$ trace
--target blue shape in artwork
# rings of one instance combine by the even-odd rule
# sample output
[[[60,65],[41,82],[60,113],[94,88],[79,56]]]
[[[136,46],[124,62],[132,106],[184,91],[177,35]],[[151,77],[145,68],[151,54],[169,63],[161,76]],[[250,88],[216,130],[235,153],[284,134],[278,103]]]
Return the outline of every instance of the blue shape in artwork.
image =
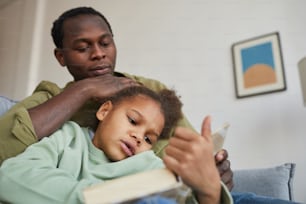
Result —
[[[274,62],[273,57],[272,44],[271,42],[267,42],[267,43],[260,44],[252,47],[242,49],[241,51],[242,63],[243,71],[244,73],[247,69],[256,64],[265,64],[274,69]]]

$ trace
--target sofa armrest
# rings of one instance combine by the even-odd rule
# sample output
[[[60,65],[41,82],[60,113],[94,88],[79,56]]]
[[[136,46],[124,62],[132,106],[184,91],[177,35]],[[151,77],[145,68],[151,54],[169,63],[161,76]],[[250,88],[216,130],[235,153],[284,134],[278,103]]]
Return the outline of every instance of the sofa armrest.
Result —
[[[281,199],[289,200],[293,201],[293,179],[295,171],[296,164],[292,163],[286,163],[282,165],[269,168],[252,169],[234,170],[234,187],[232,192],[251,192],[257,194],[257,195],[268,196]]]

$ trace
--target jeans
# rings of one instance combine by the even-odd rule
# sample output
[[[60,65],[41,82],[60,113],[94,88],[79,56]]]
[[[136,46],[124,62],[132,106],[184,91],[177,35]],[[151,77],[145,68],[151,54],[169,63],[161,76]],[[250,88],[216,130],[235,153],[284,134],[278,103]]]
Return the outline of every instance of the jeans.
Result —
[[[234,204],[299,204],[297,203],[292,201],[284,200],[279,199],[265,196],[260,196],[253,193],[231,193],[233,198]],[[158,196],[151,196],[153,197],[148,197],[141,200],[136,203],[137,204],[174,204],[176,203],[174,200]]]
[[[138,204],[176,204],[176,201],[172,199],[163,197],[161,196],[150,196],[146,198],[144,198],[135,203]]]
[[[231,193],[233,198],[234,204],[297,204],[296,202],[285,200],[278,199],[270,197],[262,196],[257,195],[253,193]]]

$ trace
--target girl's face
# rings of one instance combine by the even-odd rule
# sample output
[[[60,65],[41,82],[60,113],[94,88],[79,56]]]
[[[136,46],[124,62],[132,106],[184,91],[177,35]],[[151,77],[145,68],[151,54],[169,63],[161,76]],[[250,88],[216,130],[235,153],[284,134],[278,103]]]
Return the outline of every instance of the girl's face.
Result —
[[[100,121],[93,139],[93,144],[104,152],[109,159],[113,161],[118,161],[134,155],[144,151],[150,150],[156,142],[164,127],[164,116],[161,111],[159,103],[148,97],[143,95],[139,95],[125,100],[114,105],[109,101],[103,104],[98,111],[96,115]]]

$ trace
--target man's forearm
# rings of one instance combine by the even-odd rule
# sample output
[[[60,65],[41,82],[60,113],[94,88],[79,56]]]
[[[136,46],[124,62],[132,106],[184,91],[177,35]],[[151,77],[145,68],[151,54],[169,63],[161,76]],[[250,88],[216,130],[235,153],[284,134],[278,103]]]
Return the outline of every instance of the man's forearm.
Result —
[[[35,107],[28,110],[37,138],[40,139],[51,134],[56,130],[63,125],[63,123],[70,119],[75,112],[88,100],[90,99],[90,95],[87,87],[82,83],[75,83],[66,89],[61,93],[55,96],[51,99]]]
[[[123,77],[116,77],[111,74],[107,74],[96,77],[88,78],[78,81],[74,83],[68,87],[61,93],[57,95],[51,99],[42,104],[28,110],[37,138],[40,139],[51,134],[60,127],[68,120],[82,107],[84,103],[90,99],[95,99],[99,100],[111,95],[122,89],[132,86],[139,85],[139,84],[131,79]]]

